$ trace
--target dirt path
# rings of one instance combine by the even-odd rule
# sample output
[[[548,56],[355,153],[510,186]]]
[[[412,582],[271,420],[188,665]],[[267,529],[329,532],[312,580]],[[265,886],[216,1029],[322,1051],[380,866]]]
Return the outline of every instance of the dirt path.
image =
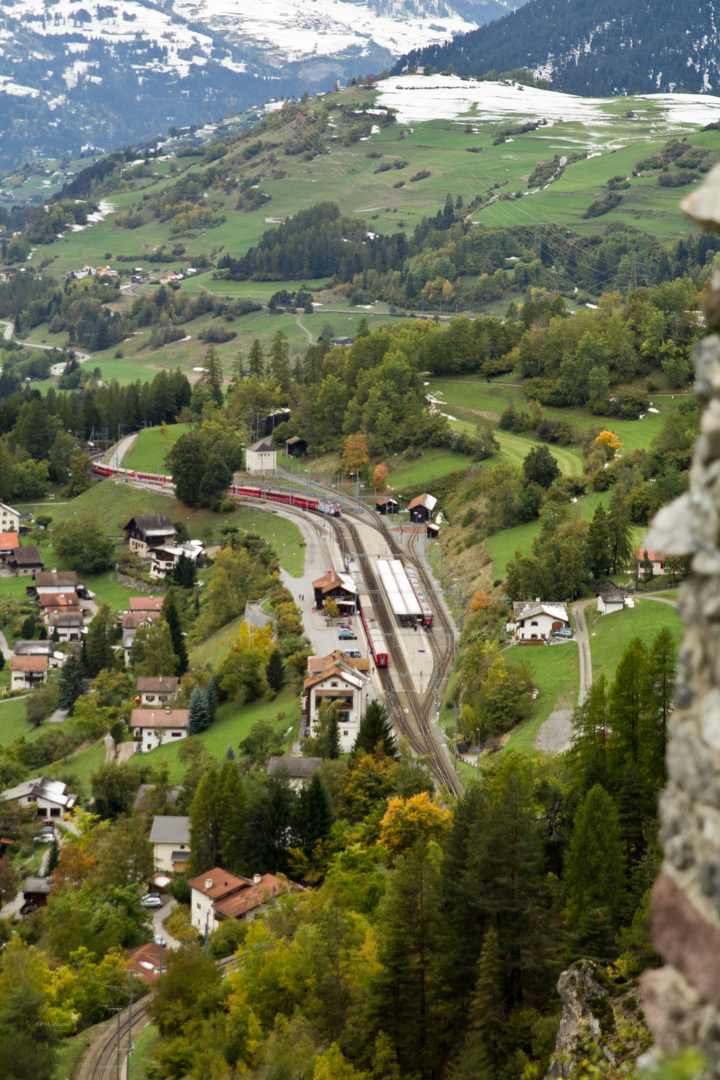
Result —
[[[580,667],[580,678],[579,683],[578,706],[583,704],[592,684],[592,664],[589,637],[585,616],[585,612],[588,607],[596,604],[596,600],[592,599],[580,602],[573,607],[572,612],[575,622],[575,639],[578,644]]]
[[[312,345],[313,341],[311,332],[305,327],[301,320],[301,316],[298,314],[296,314],[296,322],[298,326],[307,336],[309,345]]]

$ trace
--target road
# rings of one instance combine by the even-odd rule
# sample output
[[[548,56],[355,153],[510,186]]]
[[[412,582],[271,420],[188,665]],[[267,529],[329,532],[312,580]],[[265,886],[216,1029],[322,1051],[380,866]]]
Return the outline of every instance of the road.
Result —
[[[117,470],[122,467],[123,460],[130,451],[137,438],[137,432],[124,437],[121,441],[114,446],[110,452],[107,463],[111,469]]]
[[[0,326],[4,326],[3,337],[4,341],[11,341],[14,331],[14,323],[10,322],[6,322],[0,321]]]
[[[592,684],[592,662],[589,635],[585,618],[585,612],[588,607],[598,604],[596,598],[579,602],[571,609],[575,622],[575,639],[578,645],[580,665],[580,672],[578,702],[579,706],[583,704]]]

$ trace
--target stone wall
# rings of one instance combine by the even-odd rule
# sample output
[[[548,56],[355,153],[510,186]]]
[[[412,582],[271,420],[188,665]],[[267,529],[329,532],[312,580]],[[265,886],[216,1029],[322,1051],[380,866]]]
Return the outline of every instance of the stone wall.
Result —
[[[675,556],[690,556],[692,575],[681,587],[680,613],[686,624],[678,664],[674,713],[670,725],[667,761],[669,780],[660,802],[661,832],[664,860],[653,898],[653,929],[655,944],[667,966],[644,975],[645,1011],[658,1049],[670,1051],[693,1045],[704,1051],[710,1075],[720,1076],[720,336],[713,332],[695,349],[696,393],[707,403],[692,466],[689,491],[658,514],[644,542],[647,547]],[[702,186],[682,204],[686,213],[706,228],[720,232],[720,166],[713,169]],[[710,331],[720,331],[720,274],[716,273],[706,307],[706,318]]]
[[[151,584],[121,572],[117,563],[116,565],[116,578],[118,582],[134,589],[140,592],[152,595],[163,595],[167,590],[167,586],[158,582],[154,582]]]

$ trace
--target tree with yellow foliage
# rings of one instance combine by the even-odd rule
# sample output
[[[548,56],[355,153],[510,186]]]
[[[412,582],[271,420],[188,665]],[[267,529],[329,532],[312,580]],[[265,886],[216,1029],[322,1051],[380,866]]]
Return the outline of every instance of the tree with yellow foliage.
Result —
[[[379,843],[389,851],[393,859],[411,848],[419,839],[432,840],[439,840],[443,834],[452,824],[452,813],[447,809],[439,806],[430,799],[429,793],[425,791],[406,800],[401,797],[390,798],[387,810],[382,820]]]
[[[220,686],[232,697],[242,688],[246,702],[256,700],[264,690],[264,671],[273,648],[272,641],[272,630],[270,626],[258,628],[252,626],[244,620],[236,636],[230,639],[230,648],[220,668]]]
[[[382,461],[376,467],[373,473],[372,483],[374,487],[381,491],[384,491],[386,487],[390,472],[388,465]]]
[[[367,434],[357,434],[350,435],[345,439],[342,457],[343,472],[348,473],[361,470],[368,465],[370,460]]]
[[[609,430],[602,430],[594,441],[594,446],[605,454],[607,460],[611,460],[622,447],[622,442],[616,434]]]
[[[481,612],[486,610],[490,607],[492,602],[485,591],[478,589],[475,592],[470,604],[470,610],[473,612]]]

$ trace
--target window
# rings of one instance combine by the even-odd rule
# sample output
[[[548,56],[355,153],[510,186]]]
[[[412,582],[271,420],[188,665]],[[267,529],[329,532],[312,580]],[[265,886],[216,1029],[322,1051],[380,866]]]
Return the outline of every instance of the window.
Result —
[[[182,732],[172,732],[171,734],[171,738],[178,738],[182,737]]]
[[[154,702],[155,698],[155,696],[153,695],[147,695],[147,702],[149,703]]]
[[[348,730],[343,730],[343,736],[346,737],[347,737],[349,733]]]
[[[538,622],[535,620],[536,621],[531,621],[530,625],[533,626],[538,626]]]

